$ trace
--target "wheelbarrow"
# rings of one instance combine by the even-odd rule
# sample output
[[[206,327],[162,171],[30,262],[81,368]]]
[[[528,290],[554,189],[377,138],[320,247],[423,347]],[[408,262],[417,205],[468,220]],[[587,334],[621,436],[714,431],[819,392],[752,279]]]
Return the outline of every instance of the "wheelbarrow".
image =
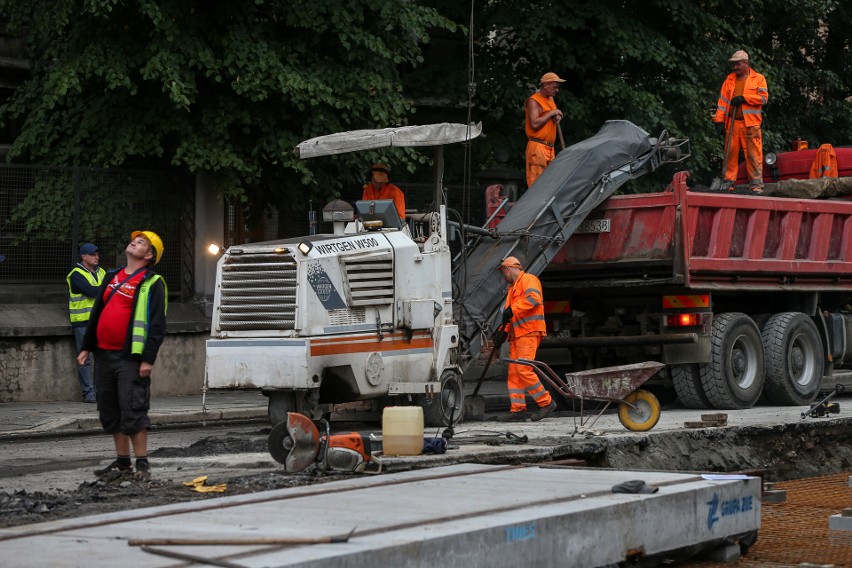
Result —
[[[635,364],[600,368],[566,374],[564,380],[546,364],[537,360],[505,358],[504,362],[528,366],[532,368],[542,382],[550,386],[550,392],[558,394],[567,400],[579,400],[580,406],[579,410],[580,426],[591,428],[612,403],[618,403],[618,415],[620,423],[630,431],[647,431],[654,427],[660,418],[661,410],[660,403],[652,392],[638,388],[666,365],[651,361]],[[606,403],[591,418],[585,414],[585,401]]]

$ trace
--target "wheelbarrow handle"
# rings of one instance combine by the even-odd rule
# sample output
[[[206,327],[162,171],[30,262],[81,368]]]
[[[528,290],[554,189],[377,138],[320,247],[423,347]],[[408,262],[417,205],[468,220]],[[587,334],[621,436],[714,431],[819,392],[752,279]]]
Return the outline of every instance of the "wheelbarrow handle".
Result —
[[[530,367],[543,382],[549,384],[559,392],[563,397],[575,398],[569,385],[564,379],[559,377],[548,365],[540,361],[525,359],[516,359],[504,358],[500,360],[506,363],[523,365]]]
[[[501,360],[507,363],[511,363],[523,365],[531,367],[538,373],[542,373],[558,383],[565,382],[545,363],[540,361],[527,359],[515,359],[505,358]]]

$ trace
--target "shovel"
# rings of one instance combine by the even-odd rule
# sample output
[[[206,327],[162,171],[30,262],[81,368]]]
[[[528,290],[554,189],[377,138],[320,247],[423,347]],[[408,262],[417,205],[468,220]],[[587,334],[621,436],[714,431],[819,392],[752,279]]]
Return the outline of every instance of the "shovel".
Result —
[[[469,419],[484,420],[485,414],[485,400],[483,396],[478,394],[488,370],[496,355],[500,350],[502,344],[495,341],[494,345],[484,366],[475,388],[472,394],[464,399],[464,413]]]
[[[732,185],[731,182],[723,181],[727,170],[729,149],[732,137],[733,129],[733,115],[731,111],[733,107],[729,106],[725,119],[726,123],[730,117],[730,124],[728,128],[725,145],[723,151],[723,163],[721,172],[722,176],[721,178],[718,177],[713,179],[710,186],[710,190],[717,191],[730,188],[727,186]]]

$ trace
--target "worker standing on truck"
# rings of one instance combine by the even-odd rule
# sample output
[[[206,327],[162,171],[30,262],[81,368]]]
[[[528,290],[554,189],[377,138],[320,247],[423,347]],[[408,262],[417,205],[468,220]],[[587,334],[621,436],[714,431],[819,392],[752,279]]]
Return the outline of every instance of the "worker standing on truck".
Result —
[[[66,277],[69,294],[69,313],[71,326],[74,333],[76,345],[76,354],[80,352],[91,310],[98,290],[104,278],[105,270],[99,267],[99,250],[97,246],[91,243],[84,243],[79,250],[80,260]],[[96,403],[96,390],[93,384],[91,369],[91,357],[82,364],[78,364],[78,378],[84,403]]]
[[[733,185],[737,176],[739,151],[742,147],[745,158],[750,189],[756,193],[763,194],[762,157],[762,106],[768,102],[769,95],[765,77],[750,68],[749,57],[745,51],[737,50],[729,60],[733,66],[733,72],[729,74],[722,85],[713,121],[717,124],[724,126],[726,140],[725,157],[726,171],[724,172],[725,180]]]
[[[527,186],[531,187],[544,170],[555,157],[555,143],[557,135],[558,125],[564,114],[557,108],[553,97],[558,93],[561,83],[566,82],[555,73],[549,72],[543,75],[540,80],[541,86],[539,90],[531,95],[525,102],[525,130],[528,141],[525,154]]]
[[[523,271],[521,263],[516,257],[510,256],[501,263],[500,270],[509,286],[502,319],[502,326],[507,328],[511,359],[534,359],[542,337],[546,331],[544,313],[542,287],[538,278]],[[531,368],[524,365],[508,364],[508,388],[511,406],[510,413],[503,419],[507,421],[541,420],[555,410],[556,406],[550,395]],[[539,409],[529,415],[526,411],[526,394],[530,395],[538,405]]]
[[[372,166],[368,173],[367,182],[363,189],[363,195],[362,199],[371,201],[378,200],[393,200],[395,207],[400,218],[404,223],[406,218],[405,211],[405,198],[402,190],[398,187],[389,183],[389,166],[383,163],[379,163]]]
[[[153,266],[159,262],[163,253],[163,242],[153,231],[134,231],[125,251],[127,266],[108,273],[97,296],[78,359],[79,364],[93,351],[95,359],[95,381],[97,389],[99,418],[105,432],[112,434],[117,457],[111,464],[95,473],[99,475],[132,471],[130,451],[131,443],[136,457],[136,472],[145,475],[150,471],[147,453],[148,441],[151,372],[165,334],[166,323],[167,289],[163,278],[153,271]]]

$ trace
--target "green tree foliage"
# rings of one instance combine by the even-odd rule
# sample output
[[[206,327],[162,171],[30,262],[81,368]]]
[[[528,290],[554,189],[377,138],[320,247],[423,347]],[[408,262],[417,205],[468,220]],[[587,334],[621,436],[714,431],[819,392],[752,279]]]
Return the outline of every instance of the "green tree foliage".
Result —
[[[546,71],[555,71],[567,80],[556,100],[566,117],[562,125],[567,144],[589,137],[608,119],[627,119],[656,135],[665,130],[675,137],[690,137],[694,155],[681,166],[709,179],[719,173],[723,140],[714,132],[710,120],[722,81],[731,70],[727,60],[737,48],[749,52],[753,68],[767,76],[771,100],[765,110],[764,145],[767,150],[787,150],[791,139],[803,137],[813,143],[849,144],[852,118],[852,54],[850,48],[852,9],[838,0],[747,0],[622,0],[616,1],[492,0],[475,2],[474,29],[477,89],[474,105],[488,135],[479,154],[486,162],[501,151],[508,154],[514,167],[523,167],[523,101],[536,89],[539,77]],[[460,24],[468,25],[470,3],[438,2],[439,9]],[[667,168],[655,176],[654,187],[670,178],[674,168]],[[649,181],[643,179],[638,186],[649,190]]]
[[[787,150],[790,139],[803,137],[814,143],[848,144],[852,125],[852,55],[850,51],[851,9],[839,0],[618,0],[614,1],[562,0],[388,0],[323,2],[260,0],[236,4],[216,1],[0,0],[0,8],[27,36],[33,55],[32,78],[0,113],[23,125],[10,156],[36,162],[71,165],[152,167],[158,163],[213,173],[227,195],[242,197],[255,205],[270,200],[299,210],[310,197],[319,202],[355,187],[367,162],[388,157],[395,161],[394,177],[400,179],[400,163],[412,170],[428,158],[412,151],[351,155],[300,162],[293,153],[294,144],[307,138],[336,131],[468,118],[468,92],[472,120],[483,120],[486,137],[472,144],[474,173],[506,157],[510,166],[523,169],[523,101],[533,92],[542,73],[552,69],[568,80],[556,100],[567,116],[562,125],[568,145],[595,133],[607,119],[628,119],[655,135],[663,131],[692,140],[693,155],[683,166],[707,181],[720,172],[722,141],[709,122],[733,50],[748,50],[754,68],[767,76],[771,99],[765,110],[764,145],[767,150]],[[655,189],[672,176],[671,167],[631,188]],[[460,181],[458,149],[447,160],[449,180]]]
[[[294,155],[294,146],[303,139],[343,130],[405,124],[413,110],[399,80],[399,70],[420,64],[422,44],[428,40],[427,30],[455,27],[434,10],[406,0],[338,0],[332,3],[301,0],[256,0],[249,2],[142,0],[133,3],[116,0],[0,0],[0,11],[10,17],[10,28],[25,34],[32,57],[31,77],[0,112],[2,118],[15,120],[22,126],[9,155],[10,159],[62,165],[156,167],[168,164],[191,172],[210,171],[227,196],[259,203],[274,201],[300,210],[310,197],[323,198],[340,190],[355,172],[364,172],[364,156],[352,156],[313,168]]]

